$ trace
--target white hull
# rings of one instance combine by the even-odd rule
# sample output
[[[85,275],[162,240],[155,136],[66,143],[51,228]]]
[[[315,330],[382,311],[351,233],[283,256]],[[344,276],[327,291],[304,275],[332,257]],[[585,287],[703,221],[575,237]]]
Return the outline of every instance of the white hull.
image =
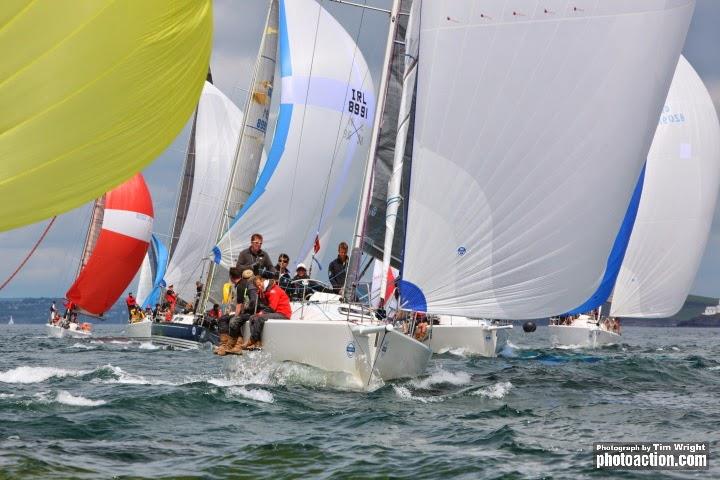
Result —
[[[263,333],[263,349],[276,362],[289,361],[309,365],[330,372],[336,372],[348,375],[361,385],[366,386],[379,379],[384,381],[402,378],[416,377],[424,374],[432,352],[429,347],[383,323],[357,308],[348,313],[348,305],[338,302],[339,296],[328,294],[315,294],[311,299],[322,300],[306,304],[293,304],[293,314],[291,320],[267,320]]]
[[[46,332],[49,337],[56,338],[68,337],[79,338],[86,338],[91,336],[91,332],[82,331],[82,330],[74,328],[65,328],[58,326],[54,325],[46,324]]]
[[[593,324],[585,324],[577,325],[549,325],[551,343],[555,346],[570,346],[590,348],[594,348],[619,343],[621,338],[620,334],[608,331]]]
[[[433,353],[445,353],[449,351],[459,350],[464,354],[476,355],[486,357],[496,357],[507,344],[509,333],[513,326],[509,325],[494,325],[486,320],[458,319],[457,317],[452,319],[441,317],[440,324],[432,326],[429,344],[432,349]]]
[[[132,338],[151,339],[152,320],[146,319],[140,322],[132,323],[127,324],[125,331],[125,336]]]

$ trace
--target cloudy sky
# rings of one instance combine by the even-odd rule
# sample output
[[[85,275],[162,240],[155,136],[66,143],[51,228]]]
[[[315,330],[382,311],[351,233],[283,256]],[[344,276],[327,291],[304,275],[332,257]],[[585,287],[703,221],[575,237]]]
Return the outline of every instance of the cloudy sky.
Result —
[[[215,0],[214,5],[215,36],[211,67],[216,85],[242,108],[246,98],[246,91],[257,52],[267,7],[267,0]],[[0,297],[62,297],[77,273],[78,258],[84,237],[90,208],[86,205],[59,218],[38,250],[11,284],[0,292]],[[683,53],[703,79],[715,102],[716,110],[720,110],[720,0],[697,0],[697,5]],[[187,127],[169,148],[144,173],[152,193],[156,210],[155,232],[166,235],[170,228],[189,131]],[[323,4],[345,27],[352,35],[358,37],[358,43],[376,80],[381,66],[388,20],[384,13],[367,11],[361,18],[356,8],[335,4],[325,0]],[[0,283],[13,271],[40,235],[47,222],[37,224],[0,234]],[[699,295],[720,296],[720,209],[716,209],[712,230],[701,266],[691,292]],[[387,8],[391,0],[368,0],[368,4]]]

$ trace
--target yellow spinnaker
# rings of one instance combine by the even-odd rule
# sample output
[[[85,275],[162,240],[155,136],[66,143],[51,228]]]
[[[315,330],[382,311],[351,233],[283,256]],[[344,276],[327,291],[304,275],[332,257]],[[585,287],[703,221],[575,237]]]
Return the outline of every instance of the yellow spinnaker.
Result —
[[[212,36],[211,0],[1,0],[0,5],[0,232],[65,212],[101,195],[129,178],[156,158],[177,136],[195,108],[208,70]]]

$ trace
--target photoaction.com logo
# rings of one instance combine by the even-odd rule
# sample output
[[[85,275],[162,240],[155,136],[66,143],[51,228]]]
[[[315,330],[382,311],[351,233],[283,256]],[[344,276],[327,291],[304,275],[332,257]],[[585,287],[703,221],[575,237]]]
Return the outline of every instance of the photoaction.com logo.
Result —
[[[596,469],[637,470],[709,470],[709,442],[602,442],[593,444],[594,461]]]

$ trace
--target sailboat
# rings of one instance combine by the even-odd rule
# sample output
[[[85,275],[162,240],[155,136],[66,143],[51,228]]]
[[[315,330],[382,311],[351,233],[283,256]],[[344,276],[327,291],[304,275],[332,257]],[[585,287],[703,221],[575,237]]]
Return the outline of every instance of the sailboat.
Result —
[[[661,1],[629,6],[579,2],[537,8],[536,2],[483,2],[459,1],[448,3],[427,0],[413,3],[420,15],[417,87],[405,81],[404,90],[416,88],[407,147],[400,136],[392,141],[398,148],[384,178],[376,178],[372,190],[387,183],[386,206],[373,201],[365,216],[386,221],[386,232],[398,224],[401,245],[389,249],[374,229],[367,229],[369,235],[355,234],[352,267],[357,272],[362,252],[398,262],[401,307],[434,316],[445,324],[432,326],[429,340],[437,349],[460,348],[491,356],[502,342],[498,335],[505,333],[480,319],[529,319],[558,314],[588,297],[596,287],[614,236],[620,224],[652,138],[654,119],[659,113],[692,15],[693,1],[682,2],[672,8]],[[601,192],[587,192],[576,185],[605,184]],[[648,71],[637,67],[637,57],[654,63]],[[402,199],[404,211],[389,208]],[[641,42],[626,40],[643,31]],[[402,125],[408,113],[400,111],[398,125]],[[567,235],[569,221],[575,233]],[[401,172],[405,180],[392,179]]]
[[[11,315],[8,322],[8,325],[14,325],[14,321],[12,315]]]
[[[553,344],[595,347],[621,341],[619,329],[613,327],[617,321],[614,317],[659,318],[672,316],[681,309],[695,278],[708,238],[720,184],[720,127],[712,99],[703,82],[685,58],[681,56],[660,118],[644,171],[638,183],[639,203],[626,250],[616,255],[621,266],[615,270],[617,277],[611,277],[605,284],[613,288],[609,318],[603,318],[600,311],[594,315],[582,314],[576,319],[549,326]],[[599,292],[580,308],[584,311],[601,307],[608,294],[608,287],[604,293]]]
[[[168,251],[159,242],[153,258],[140,273],[149,277],[147,269],[153,264],[166,265],[166,269],[157,266],[154,273],[154,286],[153,290],[143,289],[143,308],[164,302],[160,299],[162,287],[172,285],[182,305],[196,304],[196,282],[204,280],[211,262],[208,255],[222,229],[226,228],[225,218],[222,212],[228,190],[232,189],[233,179],[228,174],[232,169],[236,144],[243,118],[242,113],[233,102],[212,84],[212,78],[209,74],[199,101],[194,120],[179,193]],[[212,341],[211,333],[195,322],[194,313],[183,315],[172,312],[170,321],[160,317],[151,327],[152,342],[182,347],[194,347],[197,341]],[[198,312],[203,313],[202,309],[195,305]]]
[[[264,237],[263,247],[277,253],[286,252],[293,262],[313,264],[315,239],[328,238],[346,205],[359,205],[359,180],[363,177],[374,119],[375,93],[368,67],[356,43],[332,15],[314,0],[272,2],[279,7],[278,31],[281,86],[280,108],[275,133],[266,163],[256,185],[230,228],[219,241],[214,251],[220,265],[227,268],[235,265],[239,253],[248,247],[251,234],[259,231]],[[277,362],[289,361],[344,375],[350,383],[365,386],[375,377],[385,379],[416,376],[424,372],[431,352],[429,348],[376,319],[372,311],[364,307],[343,302],[338,294],[316,293],[306,303],[294,303],[290,320],[267,320],[263,334],[263,349]]]
[[[78,313],[99,318],[114,304],[133,279],[140,266],[149,244],[153,222],[153,205],[147,186],[141,174],[137,174],[129,180],[104,195],[94,202],[76,279],[67,292],[68,310],[63,317],[51,318],[46,327],[48,334],[53,337],[90,335],[90,323],[79,324],[75,321]]]

